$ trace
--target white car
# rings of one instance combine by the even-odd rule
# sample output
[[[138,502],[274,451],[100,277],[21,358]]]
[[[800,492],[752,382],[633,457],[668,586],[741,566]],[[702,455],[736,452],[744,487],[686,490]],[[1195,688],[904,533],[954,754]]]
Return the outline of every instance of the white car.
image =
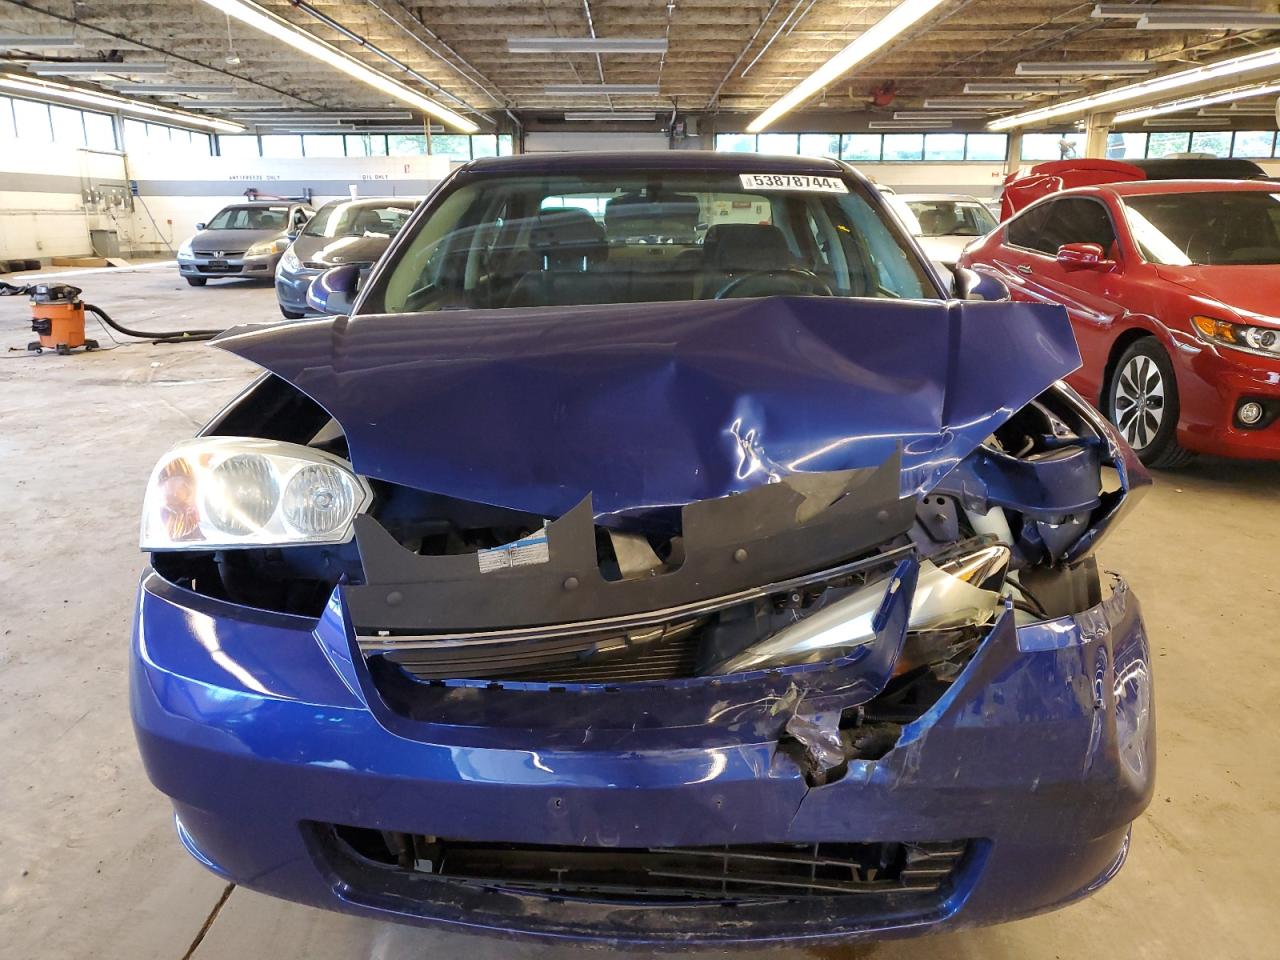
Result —
[[[974,240],[987,234],[998,225],[982,201],[970,195],[952,194],[897,194],[885,198],[913,235],[917,237],[929,259],[942,265],[950,270],[954,268],[963,249]]]

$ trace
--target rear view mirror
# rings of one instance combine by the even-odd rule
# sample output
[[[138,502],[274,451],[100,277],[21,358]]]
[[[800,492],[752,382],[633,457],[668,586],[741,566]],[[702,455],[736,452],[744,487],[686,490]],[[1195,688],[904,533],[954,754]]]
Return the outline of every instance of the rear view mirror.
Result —
[[[1106,258],[1106,253],[1101,245],[1094,243],[1069,243],[1059,247],[1056,257],[1057,263],[1066,270],[1093,270],[1101,272],[1109,271],[1115,267],[1115,261]]]
[[[206,222],[199,222],[195,224],[195,231],[202,231],[206,229]]]
[[[349,314],[354,304],[358,290],[362,271],[361,264],[346,264],[331,268],[318,276],[312,281],[307,294],[307,305],[311,310],[328,315],[344,315]]]
[[[1009,290],[1003,282],[994,276],[964,267],[956,267],[953,272],[953,297],[959,300],[982,301],[1006,301],[1010,299]]]

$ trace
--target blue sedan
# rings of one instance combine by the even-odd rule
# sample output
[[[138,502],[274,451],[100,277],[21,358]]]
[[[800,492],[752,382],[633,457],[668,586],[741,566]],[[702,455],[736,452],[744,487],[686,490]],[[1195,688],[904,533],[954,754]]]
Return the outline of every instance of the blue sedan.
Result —
[[[1152,797],[1155,753],[1149,647],[1137,600],[1120,577],[1100,575],[1092,552],[1150,481],[1122,438],[1061,380],[1080,360],[1061,308],[1007,302],[1000,287],[962,270],[947,287],[867,182],[838,161],[684,152],[495,158],[462,166],[417,211],[370,274],[339,265],[311,285],[316,321],[231,330],[215,342],[265,371],[203,431],[162,456],[147,485],[140,540],[152,563],[140,586],[132,652],[132,714],[149,777],[173,802],[180,841],[209,870],[255,890],[324,908],[410,923],[618,944],[729,944],[902,936],[1007,920],[1057,907],[1097,890],[1122,867],[1131,825]]]

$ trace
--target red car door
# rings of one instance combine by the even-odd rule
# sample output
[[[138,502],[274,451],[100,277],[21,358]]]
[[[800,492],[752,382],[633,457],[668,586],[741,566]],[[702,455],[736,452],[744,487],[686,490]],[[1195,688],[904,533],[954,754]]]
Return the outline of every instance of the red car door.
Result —
[[[1101,198],[1089,196],[1062,196],[1034,205],[1009,222],[1004,243],[977,254],[1004,279],[1015,299],[1060,304],[1067,308],[1082,356],[1083,367],[1067,378],[1070,384],[1095,403],[1099,400],[1106,361],[1116,321],[1124,315],[1124,267],[1111,213]],[[1063,245],[1081,243],[1098,244],[1107,263],[1063,265],[1057,255]]]

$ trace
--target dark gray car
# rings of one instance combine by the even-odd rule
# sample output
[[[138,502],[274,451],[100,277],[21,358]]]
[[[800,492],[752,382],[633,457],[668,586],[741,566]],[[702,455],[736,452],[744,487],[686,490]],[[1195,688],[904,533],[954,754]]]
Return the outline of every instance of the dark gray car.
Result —
[[[328,268],[344,264],[372,265],[388,247],[391,239],[408,219],[419,201],[412,199],[383,197],[333,201],[322,206],[281,258],[274,278],[281,314],[288,319],[299,319],[308,312],[306,298],[312,279]]]
[[[315,212],[308,204],[292,201],[252,201],[225,207],[206,224],[197,224],[197,233],[180,246],[177,255],[180,272],[191,286],[203,286],[209,278],[230,277],[248,277],[272,281],[277,263],[293,236],[299,233]]]

